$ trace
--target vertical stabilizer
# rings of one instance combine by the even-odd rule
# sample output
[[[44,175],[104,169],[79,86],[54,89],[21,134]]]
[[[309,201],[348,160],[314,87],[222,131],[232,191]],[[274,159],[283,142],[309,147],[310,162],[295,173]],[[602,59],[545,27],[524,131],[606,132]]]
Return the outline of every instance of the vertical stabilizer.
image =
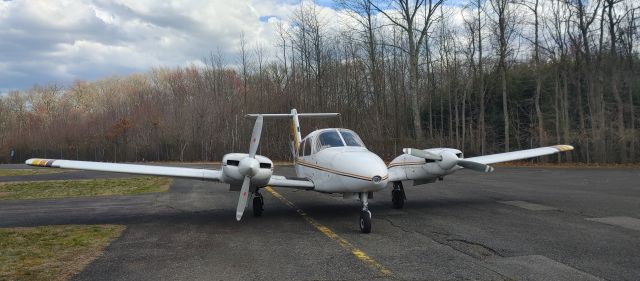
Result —
[[[296,109],[292,109],[291,112],[291,132],[292,142],[291,146],[293,159],[295,160],[297,155],[297,152],[299,149],[300,144],[302,139],[301,134],[299,121],[298,114]]]
[[[291,140],[291,147],[293,159],[295,160],[299,149],[302,138],[301,133],[299,121],[299,117],[312,118],[318,118],[335,117],[339,116],[339,113],[298,113],[296,109],[292,109],[290,114],[248,114],[247,117],[256,117],[261,116],[266,119],[273,118],[291,118],[290,120],[291,127],[290,131],[292,139]]]

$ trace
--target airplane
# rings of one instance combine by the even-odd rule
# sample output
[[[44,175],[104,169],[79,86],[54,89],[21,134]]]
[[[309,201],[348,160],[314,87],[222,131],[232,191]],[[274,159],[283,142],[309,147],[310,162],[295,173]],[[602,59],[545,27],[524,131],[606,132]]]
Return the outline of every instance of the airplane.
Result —
[[[341,128],[327,128],[315,130],[302,139],[299,118],[322,118],[339,116],[339,113],[299,113],[293,108],[289,114],[248,114],[247,117],[256,118],[253,129],[248,153],[230,153],[223,156],[221,164],[221,170],[130,164],[50,159],[28,159],[25,164],[32,166],[125,173],[216,181],[228,184],[231,191],[240,191],[236,212],[236,219],[240,221],[246,208],[248,199],[252,197],[253,216],[258,217],[262,215],[264,208],[264,200],[259,190],[267,186],[308,190],[323,193],[341,193],[345,199],[358,199],[361,205],[359,226],[362,233],[371,233],[371,213],[368,207],[368,199],[372,198],[373,193],[385,190],[390,182],[393,187],[391,191],[393,208],[403,208],[406,197],[402,181],[412,181],[416,185],[434,182],[461,169],[468,169],[486,173],[495,171],[489,164],[530,158],[574,150],[571,145],[558,145],[468,158],[464,158],[462,151],[451,148],[439,148],[423,149],[407,148],[387,165],[379,156],[368,150],[358,135],[352,130]],[[273,174],[274,168],[273,161],[266,157],[256,154],[259,145],[264,118],[273,119],[290,119],[291,129],[291,149],[296,177],[288,177]]]

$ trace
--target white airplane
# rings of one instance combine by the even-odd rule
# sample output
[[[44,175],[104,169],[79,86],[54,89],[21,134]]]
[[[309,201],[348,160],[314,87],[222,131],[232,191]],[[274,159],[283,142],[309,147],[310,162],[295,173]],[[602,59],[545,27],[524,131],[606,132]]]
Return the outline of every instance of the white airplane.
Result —
[[[464,168],[482,172],[493,172],[493,168],[487,164],[530,158],[572,150],[571,145],[560,145],[468,158],[464,158],[460,150],[449,148],[435,148],[423,150],[410,148],[402,149],[405,153],[397,157],[388,165],[376,154],[368,150],[357,134],[351,130],[339,128],[329,128],[313,131],[303,139],[300,132],[299,118],[328,117],[338,116],[338,113],[297,113],[296,109],[292,109],[290,114],[250,114],[246,116],[256,118],[250,142],[249,153],[230,153],[223,156],[221,170],[185,168],[161,166],[47,159],[28,159],[26,165],[45,167],[113,172],[196,179],[221,182],[229,184],[232,191],[240,191],[235,218],[240,221],[247,204],[249,196],[253,197],[253,214],[257,217],[261,216],[263,209],[263,199],[259,189],[268,186],[309,190],[324,193],[341,193],[346,199],[358,199],[361,203],[360,228],[363,233],[369,233],[371,229],[371,213],[368,208],[368,200],[373,194],[386,188],[389,182],[393,184],[392,199],[394,208],[402,208],[406,199],[403,188],[402,181],[412,180],[414,185],[431,183]],[[285,118],[291,120],[291,145],[297,177],[289,177],[273,175],[273,163],[269,158],[256,154],[260,139],[264,118]]]

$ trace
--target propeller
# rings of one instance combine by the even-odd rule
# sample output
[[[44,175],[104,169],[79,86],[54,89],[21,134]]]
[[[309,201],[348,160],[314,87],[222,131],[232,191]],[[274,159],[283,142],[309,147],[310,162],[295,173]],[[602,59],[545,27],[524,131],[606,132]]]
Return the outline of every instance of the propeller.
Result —
[[[482,163],[461,159],[452,152],[445,150],[438,154],[430,151],[417,149],[413,148],[407,148],[403,149],[404,153],[417,157],[433,160],[444,170],[448,170],[452,168],[456,165],[469,169],[480,172],[484,172],[486,173],[495,171],[493,167]]]
[[[442,160],[442,156],[438,154],[429,151],[416,149],[414,148],[404,148],[403,151],[405,153],[414,156],[431,160],[433,160],[437,161]]]
[[[254,176],[258,173],[260,166],[259,162],[254,158],[257,151],[260,140],[263,122],[263,115],[258,115],[252,132],[249,150],[249,156],[241,159],[238,165],[238,169],[241,174],[245,176],[243,181],[236,211],[236,217],[237,221],[240,221],[247,204],[251,179]]]
[[[488,165],[476,162],[464,160],[458,160],[456,165],[462,166],[462,167],[476,171],[488,173],[494,171],[493,167]]]

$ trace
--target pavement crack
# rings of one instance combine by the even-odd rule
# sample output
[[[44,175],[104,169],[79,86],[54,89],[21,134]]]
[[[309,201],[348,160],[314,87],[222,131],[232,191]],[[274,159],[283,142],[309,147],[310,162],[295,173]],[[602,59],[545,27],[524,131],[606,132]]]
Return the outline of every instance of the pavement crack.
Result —
[[[489,255],[482,255],[485,256],[497,256],[502,257],[504,256],[497,251],[481,243],[471,241],[464,239],[447,238],[447,241],[453,242],[457,242],[466,244],[472,247],[478,247],[487,251],[491,254]]]
[[[482,260],[493,257],[505,257],[497,251],[490,247],[478,242],[470,241],[466,239],[462,238],[454,238],[449,234],[432,231],[433,237],[426,234],[422,234],[429,237],[434,241],[440,244],[451,248],[459,252],[477,259]]]
[[[396,224],[391,220],[388,218],[381,218],[386,221],[392,226],[395,228],[399,229],[404,232],[407,233],[413,233],[413,231],[407,230],[401,226]]]

